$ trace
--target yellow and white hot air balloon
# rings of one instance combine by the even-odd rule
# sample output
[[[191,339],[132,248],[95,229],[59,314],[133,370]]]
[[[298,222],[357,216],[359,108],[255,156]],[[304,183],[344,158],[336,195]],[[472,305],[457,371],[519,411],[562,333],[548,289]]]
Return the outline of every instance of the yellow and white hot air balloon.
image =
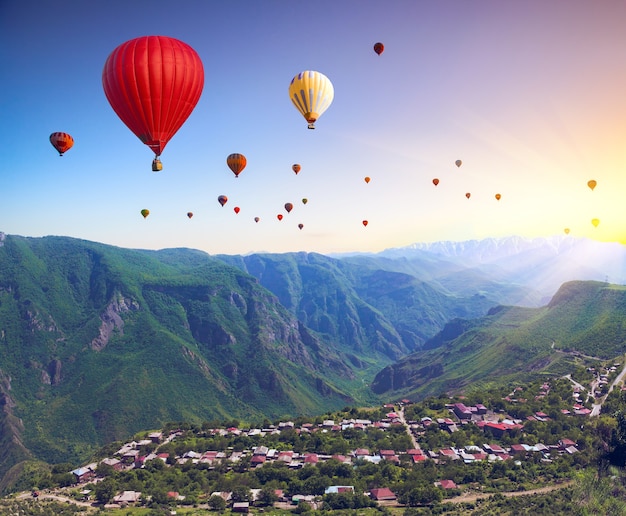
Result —
[[[314,124],[321,115],[325,112],[332,102],[334,97],[334,89],[332,83],[326,76],[319,72],[315,71],[303,71],[293,78],[289,87],[289,93],[291,100],[296,108],[304,117],[307,120],[309,129],[315,129]]]

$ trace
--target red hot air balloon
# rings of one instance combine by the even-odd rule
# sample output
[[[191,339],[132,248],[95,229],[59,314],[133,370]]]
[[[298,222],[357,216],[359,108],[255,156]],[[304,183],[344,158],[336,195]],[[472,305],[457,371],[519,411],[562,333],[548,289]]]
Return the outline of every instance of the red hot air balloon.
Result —
[[[373,48],[377,55],[378,55],[382,54],[384,50],[384,46],[383,43],[379,42],[378,42],[374,44]]]
[[[247,162],[246,157],[242,154],[237,153],[233,153],[228,156],[226,161],[228,166],[235,175],[237,178],[246,166]]]
[[[282,214],[278,214],[277,217],[277,218],[280,222],[283,218],[283,215]]]
[[[301,165],[299,164],[294,164],[292,167],[292,169],[296,175],[300,172],[301,168]]]
[[[192,112],[200,97],[204,86],[204,73],[202,61],[194,49],[180,40],[163,36],[143,36],[123,43],[113,50],[105,62],[102,78],[104,92],[114,111],[135,135],[155,153],[155,159],[160,156],[168,142],[180,128]]]
[[[223,195],[219,195],[218,197],[218,201],[222,207],[225,205],[228,200],[227,196]]]
[[[61,156],[73,146],[74,140],[72,136],[66,133],[62,132],[53,132],[49,138],[51,143],[55,149],[59,152],[59,156]]]
[[[368,225],[368,221],[367,220],[363,220],[362,222],[363,226],[367,226]]]
[[[432,181],[435,186],[437,186],[439,183],[440,182],[438,178],[434,178]]]
[[[285,203],[284,207],[288,214],[289,213],[291,212],[293,208],[293,204],[289,202],[287,203]]]
[[[471,195],[471,192],[470,194],[469,192],[464,195],[467,197],[465,198],[470,199]]]
[[[236,206],[235,208],[234,206],[234,211],[237,215],[240,211],[240,207]]]

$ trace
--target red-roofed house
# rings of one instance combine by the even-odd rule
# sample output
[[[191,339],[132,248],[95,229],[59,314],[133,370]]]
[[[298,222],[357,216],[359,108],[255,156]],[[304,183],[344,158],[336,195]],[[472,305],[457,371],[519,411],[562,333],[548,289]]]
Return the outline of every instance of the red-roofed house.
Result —
[[[435,482],[435,485],[439,485],[441,488],[446,489],[455,489],[458,487],[457,486],[453,480],[442,480],[439,482]]]
[[[304,463],[309,463],[314,464],[318,463],[319,459],[318,455],[315,453],[306,453],[304,459]]]
[[[378,501],[387,500],[396,500],[396,495],[388,488],[378,488],[370,490],[370,494],[371,498]]]

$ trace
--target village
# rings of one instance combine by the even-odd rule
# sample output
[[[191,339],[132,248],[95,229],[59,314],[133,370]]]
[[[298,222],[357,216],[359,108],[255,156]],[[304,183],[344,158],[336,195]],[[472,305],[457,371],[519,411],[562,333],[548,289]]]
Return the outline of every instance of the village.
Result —
[[[190,465],[211,469],[250,471],[272,464],[295,470],[318,465],[331,460],[354,467],[364,463],[408,466],[430,461],[436,467],[451,463],[463,464],[507,462],[520,466],[526,461],[549,464],[563,456],[571,456],[580,453],[578,442],[563,435],[549,442],[537,442],[523,430],[530,422],[545,423],[551,419],[547,412],[536,411],[522,419],[499,410],[495,411],[480,403],[466,405],[461,398],[445,404],[443,417],[405,418],[414,406],[408,399],[385,405],[380,409],[384,416],[378,419],[346,418],[340,420],[324,419],[317,423],[309,422],[297,424],[292,421],[282,421],[263,428],[205,428],[202,433],[208,439],[219,437],[226,439],[249,438],[260,444],[239,450],[229,446],[225,449],[189,449],[177,455],[161,450],[184,438],[189,432],[178,429],[150,432],[142,439],[126,443],[109,457],[73,470],[74,488],[84,487],[80,491],[85,500],[92,500],[92,489],[102,479],[99,474],[103,469],[118,472],[144,468],[152,461],[161,461],[166,467]],[[319,434],[331,436],[346,434],[394,431],[397,435],[399,427],[403,429],[410,444],[403,449],[369,448],[355,448],[346,453],[327,454],[316,451],[297,451],[280,446],[264,445],[265,440],[274,443],[285,432],[300,436]],[[458,446],[442,446],[436,449],[426,444],[425,436],[438,434],[451,436],[469,428],[483,435],[482,442]],[[559,417],[573,419],[577,428],[592,412],[581,401],[581,388],[572,384],[570,407],[558,409]],[[219,496],[235,512],[248,512],[259,498],[261,489],[250,489],[248,500],[235,499],[231,490],[206,493],[205,501]],[[315,507],[323,493],[287,493],[281,489],[275,489],[275,503],[293,507],[305,502]],[[145,503],[143,492],[123,490],[113,494],[107,504],[114,506]],[[396,503],[398,496],[390,487],[376,487],[361,493],[380,504]],[[460,494],[462,487],[453,478],[440,478],[432,483],[445,498]],[[518,387],[502,399],[513,406],[527,403],[523,387]],[[334,493],[355,493],[355,485],[325,485],[323,495]],[[534,401],[539,402],[550,395],[551,384],[545,381],[532,396]],[[185,497],[175,490],[166,494],[173,502],[185,504]]]

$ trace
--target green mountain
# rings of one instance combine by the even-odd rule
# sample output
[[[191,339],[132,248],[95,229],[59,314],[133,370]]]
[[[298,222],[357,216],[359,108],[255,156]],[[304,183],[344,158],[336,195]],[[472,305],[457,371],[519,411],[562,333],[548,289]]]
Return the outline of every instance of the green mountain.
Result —
[[[377,375],[372,384],[375,393],[389,397],[404,397],[420,399],[428,395],[479,387],[495,382],[522,381],[547,373],[566,374],[572,371],[578,356],[585,355],[602,359],[609,359],[626,352],[626,287],[594,281],[565,282],[546,306],[539,308],[500,306],[491,309],[486,316],[472,320],[459,319],[449,322],[441,332],[426,343],[423,349],[385,368]]]
[[[319,333],[349,354],[378,356],[378,363],[397,359],[422,347],[425,341],[440,331],[447,322],[456,317],[472,318],[484,315],[491,307],[507,301],[512,291],[521,296],[527,295],[528,288],[511,285],[492,285],[489,295],[484,293],[489,279],[483,278],[478,293],[469,292],[464,283],[462,292],[442,287],[433,277],[434,264],[428,258],[422,261],[388,260],[369,257],[356,257],[337,259],[314,253],[287,253],[283,254],[254,254],[246,256],[216,256],[227,263],[238,267],[256,277],[262,285],[275,294],[283,305],[303,324]]]
[[[283,415],[315,414],[355,403],[355,396],[364,401],[374,398],[364,390],[362,380],[355,375],[351,361],[293,317],[255,278],[201,252],[182,249],[159,251],[130,250],[64,237],[28,238],[4,235],[0,243],[0,432],[0,475],[19,460],[34,457],[51,462],[82,460],[93,447],[172,421],[200,422],[213,419],[278,417]]]

